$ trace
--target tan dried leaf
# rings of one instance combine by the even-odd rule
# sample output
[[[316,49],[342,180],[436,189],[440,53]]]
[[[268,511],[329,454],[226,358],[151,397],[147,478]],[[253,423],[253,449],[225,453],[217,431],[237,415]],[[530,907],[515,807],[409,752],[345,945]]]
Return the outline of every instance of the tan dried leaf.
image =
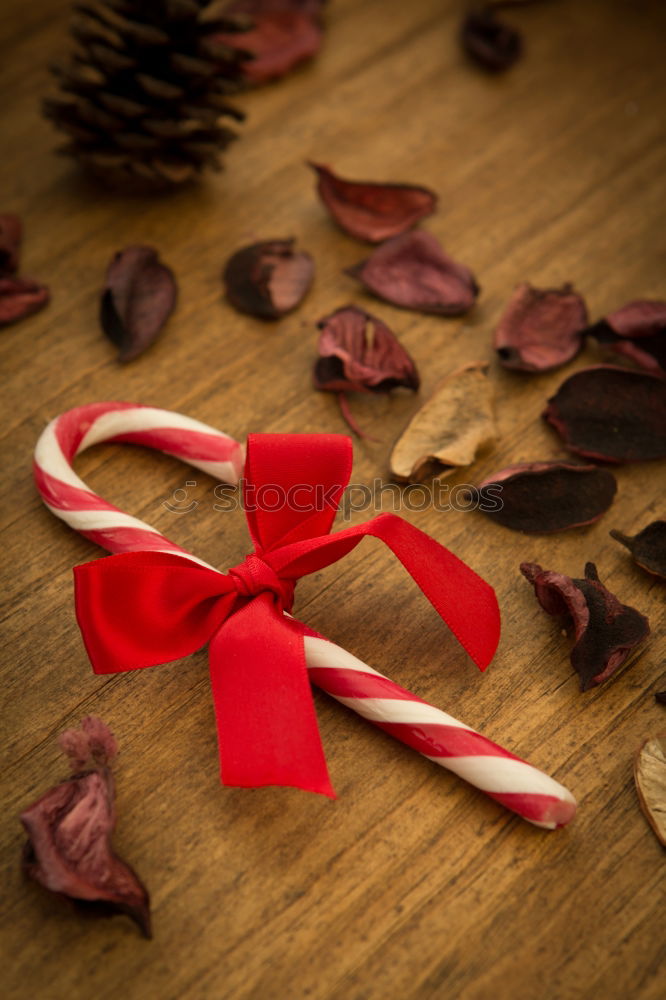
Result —
[[[661,844],[666,848],[666,732],[645,740],[636,755],[634,765],[634,775],[640,806]]]
[[[470,465],[480,451],[493,447],[496,435],[492,405],[492,388],[487,376],[488,365],[484,362],[472,362],[452,373],[441,382],[431,397],[415,414],[394,445],[390,459],[390,472],[395,479],[403,481],[422,481],[434,475],[444,478],[458,468]]]

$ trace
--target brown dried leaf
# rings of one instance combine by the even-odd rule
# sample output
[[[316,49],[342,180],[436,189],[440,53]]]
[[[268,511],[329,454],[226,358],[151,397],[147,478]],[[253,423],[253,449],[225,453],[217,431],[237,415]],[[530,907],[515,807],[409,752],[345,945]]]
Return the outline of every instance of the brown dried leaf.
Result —
[[[666,380],[651,374],[614,366],[597,366],[584,369],[567,378],[549,401],[543,416],[562,437],[569,451],[589,458],[618,463],[650,460],[666,457]]]
[[[0,327],[8,325],[41,310],[49,302],[50,296],[49,288],[30,278],[13,276],[0,277]]]
[[[423,231],[405,232],[382,244],[368,258],[344,272],[358,279],[372,294],[395,305],[428,313],[458,315],[468,311],[474,304],[480,289],[471,271],[446,254],[433,236]]]
[[[401,481],[423,481],[434,475],[443,478],[458,468],[470,465],[480,451],[490,448],[495,443],[496,435],[492,406],[492,390],[487,375],[488,364],[474,361],[452,373],[441,382],[430,399],[417,411],[394,445],[390,458],[390,470],[393,477]]]
[[[147,891],[134,871],[112,851],[111,837],[115,822],[113,777],[105,764],[116,748],[113,736],[102,720],[89,716],[83,723],[83,732],[70,730],[63,734],[62,744],[73,766],[83,757],[102,762],[93,769],[79,773],[49,790],[19,816],[29,838],[24,848],[23,867],[27,875],[50,891],[66,897],[87,912],[107,916],[121,912],[131,916],[146,937],[151,937],[149,899]]]
[[[424,187],[406,184],[353,181],[339,177],[325,165],[309,163],[318,175],[318,193],[331,214],[340,227],[351,236],[373,243],[377,243],[405,232],[420,220],[434,212],[437,204],[437,194]]]
[[[521,572],[533,585],[537,599],[548,615],[569,617],[573,626],[575,643],[570,655],[571,663],[579,675],[581,691],[585,691],[607,680],[625,661],[636,647],[646,639],[650,632],[648,619],[635,609],[622,604],[599,580],[595,564],[588,561],[585,567],[585,578],[577,579],[552,571],[544,571],[539,565],[525,562],[520,565]]]
[[[223,274],[227,297],[230,303],[240,310],[263,319],[278,319],[298,306],[308,292],[314,278],[314,261],[308,253],[294,250],[295,239],[264,241],[242,248],[234,253],[227,262]]]
[[[587,322],[587,310],[582,296],[575,292],[571,284],[566,284],[558,289],[537,289],[525,282],[517,286],[499,322],[494,335],[494,345],[500,361],[504,367],[528,372],[538,372],[550,370],[568,362],[580,351],[583,340],[582,334]]]
[[[506,468],[485,479],[473,494],[480,502],[479,509],[497,522],[514,530],[533,533],[551,533],[593,523],[610,507],[617,489],[615,478],[610,472],[591,465],[578,465],[553,461],[520,464]]]
[[[610,535],[616,540],[628,548],[637,564],[649,573],[666,580],[666,520],[657,520],[647,526],[633,537],[627,536],[617,530],[611,530]]]
[[[654,737],[646,739],[636,754],[634,764],[634,777],[640,805],[649,823],[661,844],[666,848],[666,734],[660,734]]]
[[[128,247],[116,253],[107,270],[105,288],[100,301],[100,321],[105,334],[119,348],[118,361],[127,362],[137,357],[151,345],[161,331],[174,308],[177,295],[177,286],[173,273],[159,258],[157,251],[149,246],[138,245]]]
[[[20,249],[22,238],[22,224],[20,219],[17,215],[9,213],[0,214],[0,277],[14,274],[18,269]]]

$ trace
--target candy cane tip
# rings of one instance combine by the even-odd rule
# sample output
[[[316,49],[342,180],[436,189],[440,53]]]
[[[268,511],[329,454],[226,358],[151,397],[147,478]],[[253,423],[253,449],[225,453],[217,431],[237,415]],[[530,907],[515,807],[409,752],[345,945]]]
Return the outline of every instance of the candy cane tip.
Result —
[[[544,813],[544,822],[549,824],[549,828],[556,829],[566,826],[575,816],[577,809],[577,804],[572,795],[570,798],[562,798],[552,804]]]

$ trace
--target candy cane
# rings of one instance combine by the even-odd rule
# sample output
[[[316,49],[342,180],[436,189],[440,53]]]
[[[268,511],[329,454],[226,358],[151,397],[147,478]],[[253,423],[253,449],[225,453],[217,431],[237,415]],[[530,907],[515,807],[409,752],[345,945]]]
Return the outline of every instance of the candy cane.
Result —
[[[34,470],[36,483],[46,505],[54,514],[83,535],[112,552],[146,550],[176,552],[196,562],[202,562],[139,519],[131,517],[89,490],[72,469],[72,460],[89,446],[103,442],[126,442],[152,447],[174,456],[218,479],[235,486],[240,478],[244,459],[243,447],[232,438],[196,420],[169,411],[128,403],[106,402],[75,408],[52,420],[40,437],[35,452]],[[335,644],[321,638],[305,636],[306,661],[311,680],[325,692],[432,761],[448,769],[537,826],[550,829],[565,825],[575,815],[576,802],[567,788],[446,713],[425,702]]]

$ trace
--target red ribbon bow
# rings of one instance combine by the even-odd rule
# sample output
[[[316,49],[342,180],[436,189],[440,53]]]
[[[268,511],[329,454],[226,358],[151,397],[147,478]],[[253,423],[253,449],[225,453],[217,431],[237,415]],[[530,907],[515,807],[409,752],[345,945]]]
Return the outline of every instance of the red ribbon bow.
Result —
[[[222,781],[228,785],[251,787],[273,784],[293,786],[334,796],[319,735],[307,672],[303,636],[317,634],[283,612],[291,610],[295,581],[344,557],[367,534],[383,540],[393,551],[478,666],[484,670],[494,654],[499,637],[499,611],[493,589],[452,553],[397,515],[382,514],[365,523],[329,535],[339,502],[351,474],[352,454],[350,438],[337,435],[253,435],[249,438],[245,471],[246,497],[254,492],[259,502],[245,512],[256,551],[225,575],[177,554],[143,551],[110,556],[75,568],[77,618],[95,673],[111,673],[156,665],[188,655],[208,643],[211,681],[216,714]]]

